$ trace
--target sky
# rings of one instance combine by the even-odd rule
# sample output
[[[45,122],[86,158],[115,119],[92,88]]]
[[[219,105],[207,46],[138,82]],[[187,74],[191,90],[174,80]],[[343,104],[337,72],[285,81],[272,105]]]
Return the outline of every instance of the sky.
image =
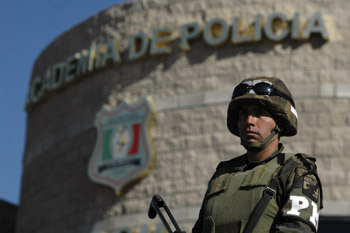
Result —
[[[81,22],[95,14],[125,0],[0,0],[0,116],[0,200],[6,201],[16,205],[19,205],[21,180],[23,166],[22,161],[24,151],[26,128],[26,113],[24,109],[33,65],[39,55],[54,39]]]

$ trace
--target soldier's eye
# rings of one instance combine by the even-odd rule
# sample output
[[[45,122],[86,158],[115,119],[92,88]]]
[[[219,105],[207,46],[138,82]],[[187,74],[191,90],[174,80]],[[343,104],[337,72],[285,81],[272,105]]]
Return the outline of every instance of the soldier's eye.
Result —
[[[245,109],[241,109],[239,112],[239,116],[242,117],[247,116],[248,115],[248,111]]]
[[[266,110],[262,109],[257,109],[256,112],[256,116],[260,116],[258,117],[263,116],[269,116],[270,115]]]

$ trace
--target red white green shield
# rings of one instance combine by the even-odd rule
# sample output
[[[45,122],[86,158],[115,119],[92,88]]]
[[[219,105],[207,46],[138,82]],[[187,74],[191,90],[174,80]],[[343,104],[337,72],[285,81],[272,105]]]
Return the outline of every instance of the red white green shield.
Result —
[[[123,187],[128,184],[139,179],[148,174],[155,164],[155,155],[152,140],[150,133],[151,127],[155,114],[152,102],[144,97],[139,103],[130,105],[123,100],[114,110],[107,110],[103,106],[97,115],[95,122],[97,130],[97,139],[92,157],[91,157],[88,170],[89,176],[93,181],[112,187],[119,196]]]

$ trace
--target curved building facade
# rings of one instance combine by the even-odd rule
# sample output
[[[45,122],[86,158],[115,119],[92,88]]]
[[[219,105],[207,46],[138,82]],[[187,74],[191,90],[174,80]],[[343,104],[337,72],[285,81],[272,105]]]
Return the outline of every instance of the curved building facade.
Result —
[[[254,76],[276,76],[282,79],[293,92],[299,117],[299,130],[296,137],[282,138],[286,152],[303,152],[316,157],[320,177],[323,183],[324,208],[321,212],[320,232],[331,220],[350,219],[350,174],[348,170],[350,156],[348,140],[350,136],[350,41],[349,35],[350,4],[345,0],[279,1],[183,0],[145,0],[118,4],[95,15],[58,37],[41,53],[35,63],[28,91],[27,109],[27,131],[24,157],[21,196],[17,220],[16,233],[127,232],[163,232],[160,220],[149,220],[147,214],[150,201],[154,194],[161,194],[183,229],[189,233],[196,219],[207,184],[218,163],[244,153],[238,138],[230,134],[226,126],[226,113],[233,87],[242,79]]]

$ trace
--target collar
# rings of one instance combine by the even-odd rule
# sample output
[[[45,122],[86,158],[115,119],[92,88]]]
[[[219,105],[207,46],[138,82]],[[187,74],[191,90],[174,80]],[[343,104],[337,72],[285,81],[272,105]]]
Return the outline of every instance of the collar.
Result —
[[[248,170],[253,168],[261,164],[266,163],[270,161],[275,158],[278,154],[281,154],[284,148],[283,144],[281,143],[279,143],[278,148],[279,149],[270,155],[270,156],[263,160],[258,162],[251,162],[250,164],[247,155],[248,154],[243,154],[245,155],[241,158],[245,160],[244,163],[246,165],[244,169],[244,170]]]

